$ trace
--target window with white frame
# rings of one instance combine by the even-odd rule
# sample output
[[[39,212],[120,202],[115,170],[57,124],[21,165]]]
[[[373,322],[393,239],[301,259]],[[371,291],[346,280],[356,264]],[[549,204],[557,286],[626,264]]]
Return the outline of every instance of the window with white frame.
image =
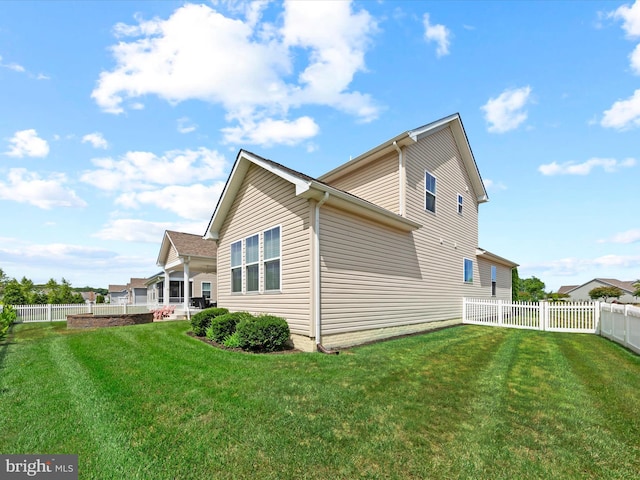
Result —
[[[245,239],[245,256],[246,288],[247,292],[255,292],[259,291],[259,235],[257,234]]]
[[[467,283],[473,283],[473,263],[472,259],[464,258],[464,282]]]
[[[280,290],[281,282],[281,243],[280,226],[265,231],[263,234],[264,254],[263,264],[264,264],[264,284],[265,291],[269,291]]]
[[[201,286],[202,296],[203,297],[207,299],[211,299],[211,282],[202,282]]]
[[[463,196],[460,194],[458,194],[457,197],[457,210],[458,214],[462,215],[463,211]]]
[[[497,286],[497,270],[496,266],[491,266],[491,294],[492,296],[496,296]]]
[[[242,241],[240,240],[231,244],[231,289],[232,293],[242,293]]]
[[[429,172],[425,172],[425,209],[434,213],[435,213],[436,203],[436,177]]]

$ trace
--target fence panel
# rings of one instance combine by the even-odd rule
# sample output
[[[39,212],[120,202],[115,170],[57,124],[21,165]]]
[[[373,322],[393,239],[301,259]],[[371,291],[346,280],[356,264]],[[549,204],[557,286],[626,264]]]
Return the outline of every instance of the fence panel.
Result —
[[[603,303],[601,309],[601,327],[600,331],[601,335],[626,347],[640,354],[640,308],[628,305],[612,304]]]
[[[584,333],[597,333],[599,311],[597,303],[548,303],[546,307],[548,314],[546,318],[547,323],[544,329],[550,331]]]
[[[66,321],[68,315],[87,313],[92,313],[98,315],[126,313],[145,313],[158,306],[154,304],[153,305],[141,304],[134,305],[120,304],[98,304],[94,305],[86,304],[46,304],[44,305],[13,305],[17,315],[16,323],[48,322],[57,321]]]

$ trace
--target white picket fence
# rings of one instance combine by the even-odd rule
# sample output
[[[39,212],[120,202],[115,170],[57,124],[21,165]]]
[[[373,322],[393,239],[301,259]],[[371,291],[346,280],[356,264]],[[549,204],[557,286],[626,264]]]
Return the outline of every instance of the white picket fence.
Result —
[[[463,298],[463,323],[481,325],[539,330],[548,331],[598,334],[617,342],[640,354],[640,308],[628,305],[612,304],[601,302],[571,303],[527,302],[516,302],[492,299],[471,299]]]
[[[145,313],[158,306],[142,304],[137,305],[115,304],[45,304],[43,305],[12,305],[17,315],[16,323],[46,322],[59,321],[67,321],[67,315],[91,313],[98,315],[105,314],[136,313]]]

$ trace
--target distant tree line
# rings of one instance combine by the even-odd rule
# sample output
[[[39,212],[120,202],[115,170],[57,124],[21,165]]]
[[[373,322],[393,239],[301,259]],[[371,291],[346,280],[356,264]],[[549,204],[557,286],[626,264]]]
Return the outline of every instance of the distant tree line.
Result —
[[[72,288],[70,282],[63,278],[59,284],[55,279],[50,279],[45,285],[36,285],[29,279],[24,277],[19,281],[14,278],[9,278],[0,267],[0,299],[4,304],[11,305],[48,304],[76,304],[85,303],[85,298],[78,292],[83,291],[97,291],[88,287],[84,289]],[[97,303],[104,303],[104,296],[102,293],[98,293],[95,299]]]

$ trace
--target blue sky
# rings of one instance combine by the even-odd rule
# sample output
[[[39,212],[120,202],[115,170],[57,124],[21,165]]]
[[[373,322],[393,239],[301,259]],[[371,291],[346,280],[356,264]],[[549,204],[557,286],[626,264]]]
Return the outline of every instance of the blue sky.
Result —
[[[401,2],[220,2],[196,3],[165,1],[2,1],[0,13],[0,266],[8,276],[43,282],[64,277],[76,286],[104,287],[153,274],[164,229],[203,234],[239,148],[244,148],[316,177],[400,133],[459,111],[490,198],[480,209],[480,247],[517,262],[521,277],[539,276],[550,290],[600,277],[634,280],[640,278],[640,221],[637,213],[640,172],[640,2]]]

